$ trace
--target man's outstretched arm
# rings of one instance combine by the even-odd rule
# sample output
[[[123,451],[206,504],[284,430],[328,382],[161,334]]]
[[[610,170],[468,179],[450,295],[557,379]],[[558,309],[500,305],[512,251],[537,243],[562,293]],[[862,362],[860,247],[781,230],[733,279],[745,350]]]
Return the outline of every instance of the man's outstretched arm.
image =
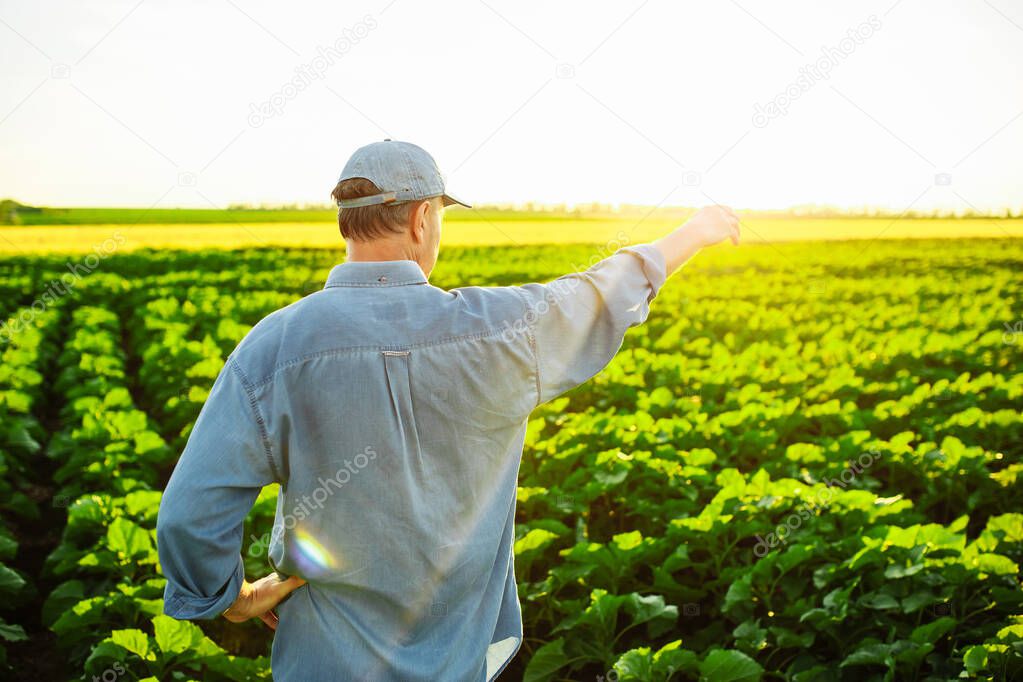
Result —
[[[164,613],[178,619],[207,619],[223,614],[235,623],[259,616],[271,629],[276,627],[276,617],[271,609],[289,592],[304,583],[299,577],[283,580],[274,573],[252,584],[245,580],[241,553],[244,519],[263,486],[280,480],[259,414],[239,367],[229,357],[200,413],[161,500],[157,524],[157,543],[161,567],[167,580],[164,598]]]
[[[509,330],[522,329],[528,336],[536,357],[538,403],[543,403],[588,380],[607,365],[621,346],[625,334],[628,329],[645,321],[649,313],[649,305],[668,276],[703,248],[729,239],[736,245],[739,241],[739,221],[733,210],[727,207],[711,206],[700,210],[685,224],[654,242],[623,248],[583,272],[566,275],[546,284],[529,284],[515,288],[524,300],[523,318]]]

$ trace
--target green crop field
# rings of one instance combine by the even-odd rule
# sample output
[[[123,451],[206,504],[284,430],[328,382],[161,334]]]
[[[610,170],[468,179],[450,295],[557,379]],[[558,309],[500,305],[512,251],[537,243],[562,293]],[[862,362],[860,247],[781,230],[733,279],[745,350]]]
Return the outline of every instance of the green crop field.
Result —
[[[1002,239],[755,244],[711,249],[672,278],[654,302],[648,324],[631,330],[612,364],[588,383],[537,410],[530,421],[520,475],[517,512],[516,568],[526,642],[502,679],[563,680],[1004,680],[1023,679],[1023,415],[1023,241]],[[13,248],[0,258],[0,353],[0,639],[0,665],[24,679],[98,679],[113,670],[119,680],[268,680],[270,633],[261,623],[179,622],[162,615],[162,579],[155,546],[155,517],[162,489],[226,355],[262,316],[320,288],[340,250],[264,248],[180,251],[147,249],[86,256],[98,239],[64,233],[89,247],[39,255]],[[596,246],[512,246],[445,248],[431,282],[439,286],[509,284],[551,279],[607,253]],[[277,490],[266,488],[247,519],[243,552],[250,579],[269,571],[260,539],[271,529]]]

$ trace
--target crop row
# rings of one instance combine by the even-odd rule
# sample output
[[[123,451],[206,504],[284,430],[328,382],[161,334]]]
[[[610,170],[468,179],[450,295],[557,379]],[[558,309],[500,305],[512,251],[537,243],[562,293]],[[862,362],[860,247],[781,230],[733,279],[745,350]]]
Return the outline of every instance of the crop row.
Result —
[[[56,354],[54,340],[63,312],[58,306],[37,311],[30,308],[14,309],[11,316],[19,322],[18,332],[11,335],[0,349],[0,499],[4,500],[0,508],[0,609],[6,610],[23,604],[34,596],[35,588],[23,573],[7,563],[15,558],[19,550],[19,543],[12,527],[40,518],[36,502],[26,492],[33,482],[34,458],[39,452],[46,434],[35,415],[44,400],[44,379],[41,369]],[[23,626],[0,619],[0,642],[23,642],[28,636]],[[0,666],[6,665],[7,649],[0,643]]]
[[[155,540],[155,521],[160,498],[159,485],[176,457],[145,414],[136,408],[129,387],[120,320],[110,309],[83,305],[72,312],[68,339],[60,356],[56,387],[67,399],[61,411],[61,429],[52,439],[46,453],[59,464],[54,477],[60,488],[58,495],[72,500],[60,542],[46,559],[45,574],[60,581],[42,606],[42,621],[54,631],[73,668],[79,668],[86,677],[130,674],[131,678],[166,679],[174,670],[206,679],[255,679],[267,669],[266,662],[230,656],[205,636],[196,625],[162,616],[162,595],[165,583],[159,571]]]

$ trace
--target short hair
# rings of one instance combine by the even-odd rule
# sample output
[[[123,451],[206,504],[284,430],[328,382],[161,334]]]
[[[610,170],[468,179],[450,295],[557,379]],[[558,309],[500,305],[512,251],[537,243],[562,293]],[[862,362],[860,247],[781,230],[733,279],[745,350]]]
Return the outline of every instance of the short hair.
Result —
[[[418,202],[409,201],[396,204],[380,204],[351,208],[338,208],[338,221],[340,232],[344,238],[359,241],[371,240],[391,234],[398,234]],[[378,194],[382,191],[371,181],[365,178],[357,177],[340,181],[330,193],[336,204],[345,199],[353,199]]]

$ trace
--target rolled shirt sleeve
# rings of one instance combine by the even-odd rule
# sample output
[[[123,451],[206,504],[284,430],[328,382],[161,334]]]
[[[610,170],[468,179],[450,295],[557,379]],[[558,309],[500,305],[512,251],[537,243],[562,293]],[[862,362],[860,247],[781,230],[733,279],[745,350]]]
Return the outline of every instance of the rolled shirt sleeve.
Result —
[[[161,499],[157,522],[157,545],[162,570],[167,580],[164,596],[164,613],[178,619],[212,619],[228,608],[238,595],[245,577],[241,553],[244,520],[263,487],[279,480],[263,421],[250,385],[233,359],[229,357],[214,383]]]
[[[537,361],[537,382],[538,404],[548,401],[590,379],[607,365],[621,346],[626,330],[645,321],[649,313],[649,305],[666,280],[666,265],[662,253],[650,243],[623,248],[583,272],[566,275],[546,284],[529,284],[517,288],[525,301],[524,320],[531,333]]]

